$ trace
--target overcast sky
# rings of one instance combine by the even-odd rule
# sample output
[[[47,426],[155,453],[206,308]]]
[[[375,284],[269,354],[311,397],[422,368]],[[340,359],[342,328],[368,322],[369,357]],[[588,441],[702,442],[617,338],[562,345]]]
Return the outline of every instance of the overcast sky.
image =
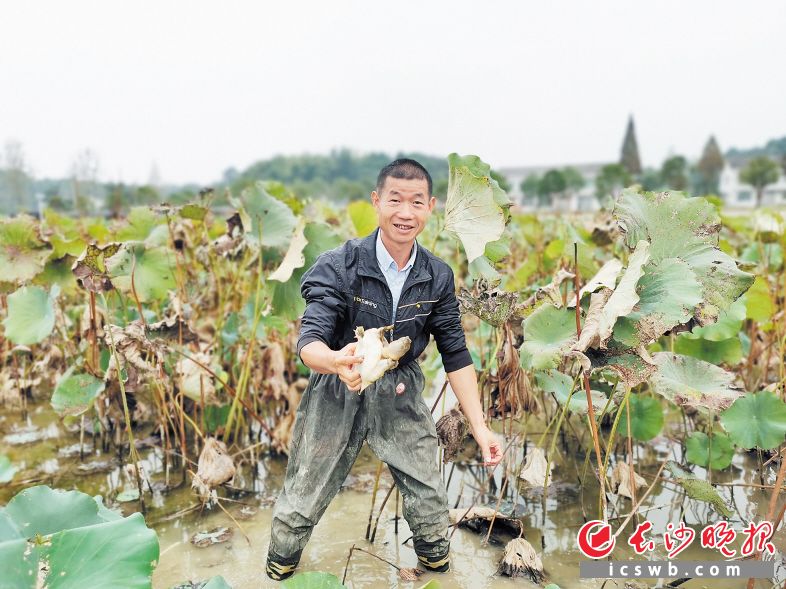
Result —
[[[642,158],[647,165],[657,165],[671,152],[696,157],[710,133],[716,134],[722,149],[757,145],[786,134],[786,1],[737,2],[712,0],[668,1],[412,1],[234,2],[157,0],[146,2],[31,0],[4,3],[0,20],[0,143],[19,139],[36,176],[66,176],[77,151],[88,147],[99,154],[102,180],[147,181],[154,161],[164,181],[210,183],[230,165],[239,168],[275,154],[322,153],[342,145],[361,151],[415,150],[441,155],[452,151],[477,154],[496,167],[617,160],[628,114],[634,114]]]

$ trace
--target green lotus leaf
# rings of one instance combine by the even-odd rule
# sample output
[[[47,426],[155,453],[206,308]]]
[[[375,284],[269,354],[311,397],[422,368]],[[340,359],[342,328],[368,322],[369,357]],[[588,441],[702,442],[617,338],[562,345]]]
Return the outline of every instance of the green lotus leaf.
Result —
[[[58,259],[50,258],[46,263],[43,271],[34,278],[32,283],[43,287],[48,287],[55,284],[59,286],[61,293],[68,296],[76,294],[78,290],[78,285],[71,269],[74,258],[69,256]]]
[[[636,310],[627,315],[627,319],[635,323],[636,341],[638,345],[647,345],[677,325],[688,322],[694,314],[694,310],[702,301],[702,289],[689,265],[678,258],[666,258],[657,262],[653,262],[644,267],[644,273],[637,286],[639,302]]]
[[[51,254],[51,248],[39,238],[37,223],[32,217],[22,215],[11,219],[0,220],[0,282],[18,283],[30,280],[43,270],[44,264]]]
[[[469,264],[482,255],[488,243],[498,240],[503,234],[507,220],[508,210],[512,203],[496,181],[491,176],[490,166],[476,156],[463,156],[453,153],[448,156],[449,172],[449,179],[445,210],[445,230],[463,244]]]
[[[5,328],[5,337],[19,345],[27,345],[39,343],[50,335],[54,327],[55,321],[55,299],[59,293],[59,287],[55,284],[49,293],[45,290],[37,286],[24,286],[8,296],[8,316],[2,321]]]
[[[79,256],[85,248],[87,244],[80,236],[75,237],[71,239],[64,238],[57,234],[54,234],[49,237],[49,242],[53,248],[52,258],[56,259],[68,255],[75,257]]]
[[[246,238],[265,246],[281,250],[287,248],[297,224],[297,220],[291,208],[268,193],[263,182],[258,182],[242,191],[238,199],[231,198],[230,202],[239,209]]]
[[[764,391],[757,393],[750,393],[736,400],[733,405],[724,411],[721,415],[721,423],[733,442],[738,446],[747,449],[757,447],[765,450],[777,448],[784,440],[786,433],[786,404],[774,394],[768,391]]]
[[[363,237],[367,236],[377,228],[378,220],[376,210],[373,205],[366,201],[354,201],[348,205],[347,209],[357,237]]]
[[[745,293],[746,313],[747,318],[751,319],[758,322],[764,322],[769,321],[776,309],[770,293],[768,282],[766,276],[757,276],[751,288]]]
[[[657,398],[635,395],[629,395],[630,409],[630,430],[632,438],[641,441],[647,441],[652,439],[660,433],[664,424],[664,413],[660,403]],[[623,404],[618,411],[622,412],[617,431],[619,435],[627,436],[628,428],[627,411]]]
[[[71,366],[57,382],[51,401],[52,406],[57,413],[62,416],[68,415],[75,416],[80,415],[86,411],[92,406],[93,402],[105,388],[105,382],[88,373],[75,373],[75,367]]]
[[[36,574],[45,562],[48,566],[42,587],[54,589],[73,589],[85,587],[115,587],[150,588],[153,569],[159,557],[159,546],[155,532],[146,527],[142,515],[136,513],[125,519],[107,510],[99,500],[77,491],[56,491],[44,486],[36,486],[24,490],[15,496],[0,512],[0,565],[3,571],[3,586],[32,588],[36,586]],[[38,536],[47,537],[45,542],[31,542]]]
[[[331,574],[322,572],[305,572],[298,573],[282,582],[282,586],[286,589],[341,589],[346,587],[338,579],[337,577]]]
[[[702,297],[704,301],[696,317],[701,324],[711,323],[716,319],[720,310],[726,309],[752,284],[753,276],[738,269],[734,260],[717,247],[720,228],[720,219],[714,206],[703,198],[687,198],[683,192],[652,193],[626,189],[615,204],[614,213],[624,234],[625,243],[632,248],[642,239],[651,241],[650,258],[654,264],[669,258],[679,258],[690,266],[702,288]]]
[[[511,255],[510,242],[510,237],[504,234],[500,239],[488,243],[486,246],[483,257],[487,258],[492,263],[497,263]]]
[[[331,227],[322,223],[307,223],[304,229],[304,235],[308,243],[302,251],[306,262],[300,267],[295,269],[289,279],[285,282],[272,282],[273,291],[272,306],[274,315],[289,320],[295,320],[301,316],[305,308],[305,304],[300,292],[300,280],[302,276],[314,263],[321,253],[339,246],[342,240]]]
[[[778,243],[770,243],[762,244],[754,242],[748,245],[741,253],[740,258],[741,261],[748,262],[755,264],[760,264],[763,271],[775,272],[780,269],[783,264],[783,247]]]
[[[575,311],[568,309],[558,309],[551,304],[543,304],[522,322],[524,340],[519,350],[521,366],[526,369],[544,370],[552,368],[557,368],[563,356],[576,342],[576,326]]]
[[[6,455],[0,453],[0,483],[6,483],[10,482],[13,478],[18,469],[10,460]]]
[[[653,355],[653,360],[658,368],[649,380],[652,390],[679,406],[686,406],[705,411],[710,410],[718,412],[728,408],[744,393],[733,385],[735,375],[719,367],[696,358],[665,352],[660,352]]]
[[[193,203],[189,203],[179,207],[178,213],[181,218],[199,221],[204,221],[208,211],[207,207]]]
[[[741,342],[739,337],[734,337],[719,341],[715,341],[702,338],[693,338],[687,337],[691,334],[681,334],[675,339],[674,346],[674,352],[678,354],[694,357],[709,363],[718,365],[721,364],[735,365],[739,363],[743,355]]]
[[[115,286],[127,292],[132,294],[132,285],[131,276],[133,271],[133,287],[140,301],[144,302],[166,298],[169,290],[175,289],[176,285],[173,268],[174,264],[174,255],[165,248],[161,247],[149,248],[139,242],[129,242],[122,245],[117,253],[106,259],[106,266],[108,274]]]
[[[711,469],[723,469],[727,467],[731,464],[734,453],[734,447],[728,435],[721,433],[713,433],[711,438],[706,434],[702,432],[693,432],[686,441],[686,460],[691,463],[703,467],[707,467],[709,461]]]
[[[680,468],[674,461],[667,461],[667,467],[675,478],[677,483],[684,488],[689,498],[695,499],[709,504],[721,515],[728,518],[733,516],[733,512],[729,508],[720,496],[715,488],[708,482],[704,480],[698,479],[693,475]]]
[[[126,225],[117,230],[116,241],[143,241],[147,240],[159,226],[168,232],[166,225],[166,220],[157,215],[148,207],[141,206],[131,208],[125,220]]]
[[[578,384],[576,390],[570,395],[574,380],[569,376],[554,370],[535,372],[537,385],[547,394],[553,394],[559,404],[563,406],[567,403],[569,398],[568,410],[579,415],[586,415],[588,411],[588,404],[585,390]],[[596,390],[591,390],[592,404],[597,415],[606,407],[608,399],[604,393]]]

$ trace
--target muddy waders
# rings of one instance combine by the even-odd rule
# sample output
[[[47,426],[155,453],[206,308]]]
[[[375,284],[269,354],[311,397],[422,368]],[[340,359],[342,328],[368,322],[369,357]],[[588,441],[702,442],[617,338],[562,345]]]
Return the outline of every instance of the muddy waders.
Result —
[[[413,534],[414,546],[420,565],[427,570],[441,572],[449,570],[448,512],[446,492],[437,467],[437,433],[430,411],[422,397],[425,380],[417,360],[385,374],[361,394],[349,391],[336,375],[312,373],[297,411],[284,487],[274,507],[266,573],[272,579],[283,580],[293,574],[312,531],[349,473],[365,440],[378,458],[387,464],[403,498],[403,514]],[[405,384],[405,391],[398,396],[394,392],[399,383]]]

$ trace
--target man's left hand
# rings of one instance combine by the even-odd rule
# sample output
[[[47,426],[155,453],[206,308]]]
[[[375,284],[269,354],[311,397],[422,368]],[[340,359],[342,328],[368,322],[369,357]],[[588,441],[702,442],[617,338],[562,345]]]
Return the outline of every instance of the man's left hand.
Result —
[[[482,454],[484,466],[495,466],[502,460],[502,451],[501,446],[495,435],[484,423],[471,433],[479,446]]]

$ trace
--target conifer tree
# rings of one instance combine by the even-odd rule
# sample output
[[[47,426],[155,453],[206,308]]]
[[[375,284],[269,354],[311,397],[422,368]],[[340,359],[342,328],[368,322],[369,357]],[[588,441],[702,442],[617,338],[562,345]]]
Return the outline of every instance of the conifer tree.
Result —
[[[638,175],[642,172],[642,168],[635,134],[635,129],[632,114],[629,119],[624,140],[622,147],[620,163],[624,166],[628,173],[634,176]]]
[[[717,194],[719,190],[719,186],[720,176],[724,166],[724,158],[716,140],[714,136],[710,136],[705,146],[701,157],[697,163],[696,168],[699,179],[698,186],[696,186],[697,192],[701,194]]]

